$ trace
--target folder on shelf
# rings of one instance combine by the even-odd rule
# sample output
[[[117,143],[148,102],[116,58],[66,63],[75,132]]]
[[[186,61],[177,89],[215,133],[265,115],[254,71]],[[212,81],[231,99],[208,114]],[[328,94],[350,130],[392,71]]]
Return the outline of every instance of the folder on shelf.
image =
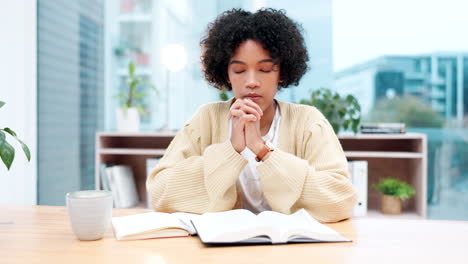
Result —
[[[358,194],[358,201],[353,210],[353,216],[364,216],[367,214],[368,182],[368,165],[367,161],[363,160],[357,161],[349,161],[348,163],[350,175],[350,180]]]

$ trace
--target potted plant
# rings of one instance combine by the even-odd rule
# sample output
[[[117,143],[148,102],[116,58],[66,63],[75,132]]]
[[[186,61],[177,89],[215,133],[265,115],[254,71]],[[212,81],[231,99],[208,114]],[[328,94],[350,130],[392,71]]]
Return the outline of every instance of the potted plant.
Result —
[[[379,184],[372,184],[372,187],[382,193],[381,207],[382,213],[387,214],[401,214],[401,201],[407,199],[411,197],[416,193],[413,187],[402,181],[392,178],[385,178],[380,181]]]
[[[6,137],[6,133],[7,133],[13,137],[20,143],[23,150],[26,156],[28,161],[30,161],[31,156],[30,155],[30,151],[26,144],[19,139],[14,131],[7,127],[6,128],[0,129],[0,156],[4,164],[7,168],[9,170],[14,159],[15,155],[15,149],[7,142]],[[0,101],[0,108],[4,106],[5,104],[4,102]]]
[[[323,113],[333,128],[337,135],[342,127],[345,130],[351,128],[354,133],[357,133],[361,119],[361,108],[356,98],[352,95],[347,95],[344,97],[340,96],[337,92],[333,92],[329,89],[321,88],[319,90],[313,91],[309,100],[304,99],[299,102],[303,104],[314,106]]]
[[[145,86],[149,87],[157,93],[156,87],[141,76],[137,76],[135,72],[135,64],[132,60],[128,66],[128,77],[126,81],[126,91],[119,93],[116,97],[120,102],[120,108],[118,108],[116,113],[117,119],[117,126],[119,131],[130,132],[134,132],[139,131],[140,123],[140,115],[145,116],[148,114],[145,110],[143,106],[143,99],[148,95],[144,92],[137,92],[137,87],[141,88]]]

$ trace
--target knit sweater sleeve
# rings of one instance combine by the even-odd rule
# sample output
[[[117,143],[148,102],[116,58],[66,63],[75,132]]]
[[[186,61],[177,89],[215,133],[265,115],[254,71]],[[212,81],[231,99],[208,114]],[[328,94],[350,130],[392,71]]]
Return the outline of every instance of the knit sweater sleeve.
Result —
[[[265,162],[257,166],[263,188],[265,198],[274,211],[290,214],[304,207],[313,217],[322,222],[335,222],[350,217],[357,198],[355,191],[349,180],[347,162],[340,143],[328,121],[323,117],[311,124],[305,134],[303,145],[304,159],[300,158],[277,148],[272,152]]]
[[[237,196],[235,184],[237,179],[247,162],[240,154],[235,151],[229,140],[216,144],[212,144],[202,150],[200,128],[209,126],[208,117],[209,107],[203,107],[195,115],[177,134],[167,149],[163,157],[148,177],[146,184],[153,208],[158,211],[171,212],[181,211],[195,213],[230,210],[236,202]]]

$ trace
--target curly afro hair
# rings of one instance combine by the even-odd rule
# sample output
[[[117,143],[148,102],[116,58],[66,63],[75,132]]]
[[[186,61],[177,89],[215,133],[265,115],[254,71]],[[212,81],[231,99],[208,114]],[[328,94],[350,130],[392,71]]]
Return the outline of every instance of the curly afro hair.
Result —
[[[216,20],[208,25],[207,33],[200,43],[203,51],[201,58],[205,79],[212,85],[221,90],[233,90],[228,80],[228,64],[234,53],[240,44],[250,39],[256,41],[261,44],[266,51],[268,51],[273,60],[280,65],[280,78],[282,81],[277,88],[287,87],[291,84],[297,86],[301,78],[307,70],[307,61],[309,60],[303,37],[301,34],[302,27],[287,17],[284,10],[269,9],[261,9],[254,13],[249,12],[241,9],[234,9],[224,12],[216,18]]]

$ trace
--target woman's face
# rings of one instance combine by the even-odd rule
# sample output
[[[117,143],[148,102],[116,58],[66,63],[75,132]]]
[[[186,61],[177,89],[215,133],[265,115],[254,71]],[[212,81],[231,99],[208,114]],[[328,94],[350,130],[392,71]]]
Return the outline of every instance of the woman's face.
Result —
[[[239,45],[229,63],[228,72],[229,81],[232,87],[233,93],[236,99],[250,99],[259,105],[264,112],[272,106],[273,101],[278,89],[280,70],[279,65],[274,63],[268,52],[257,42],[253,40],[248,40]]]

